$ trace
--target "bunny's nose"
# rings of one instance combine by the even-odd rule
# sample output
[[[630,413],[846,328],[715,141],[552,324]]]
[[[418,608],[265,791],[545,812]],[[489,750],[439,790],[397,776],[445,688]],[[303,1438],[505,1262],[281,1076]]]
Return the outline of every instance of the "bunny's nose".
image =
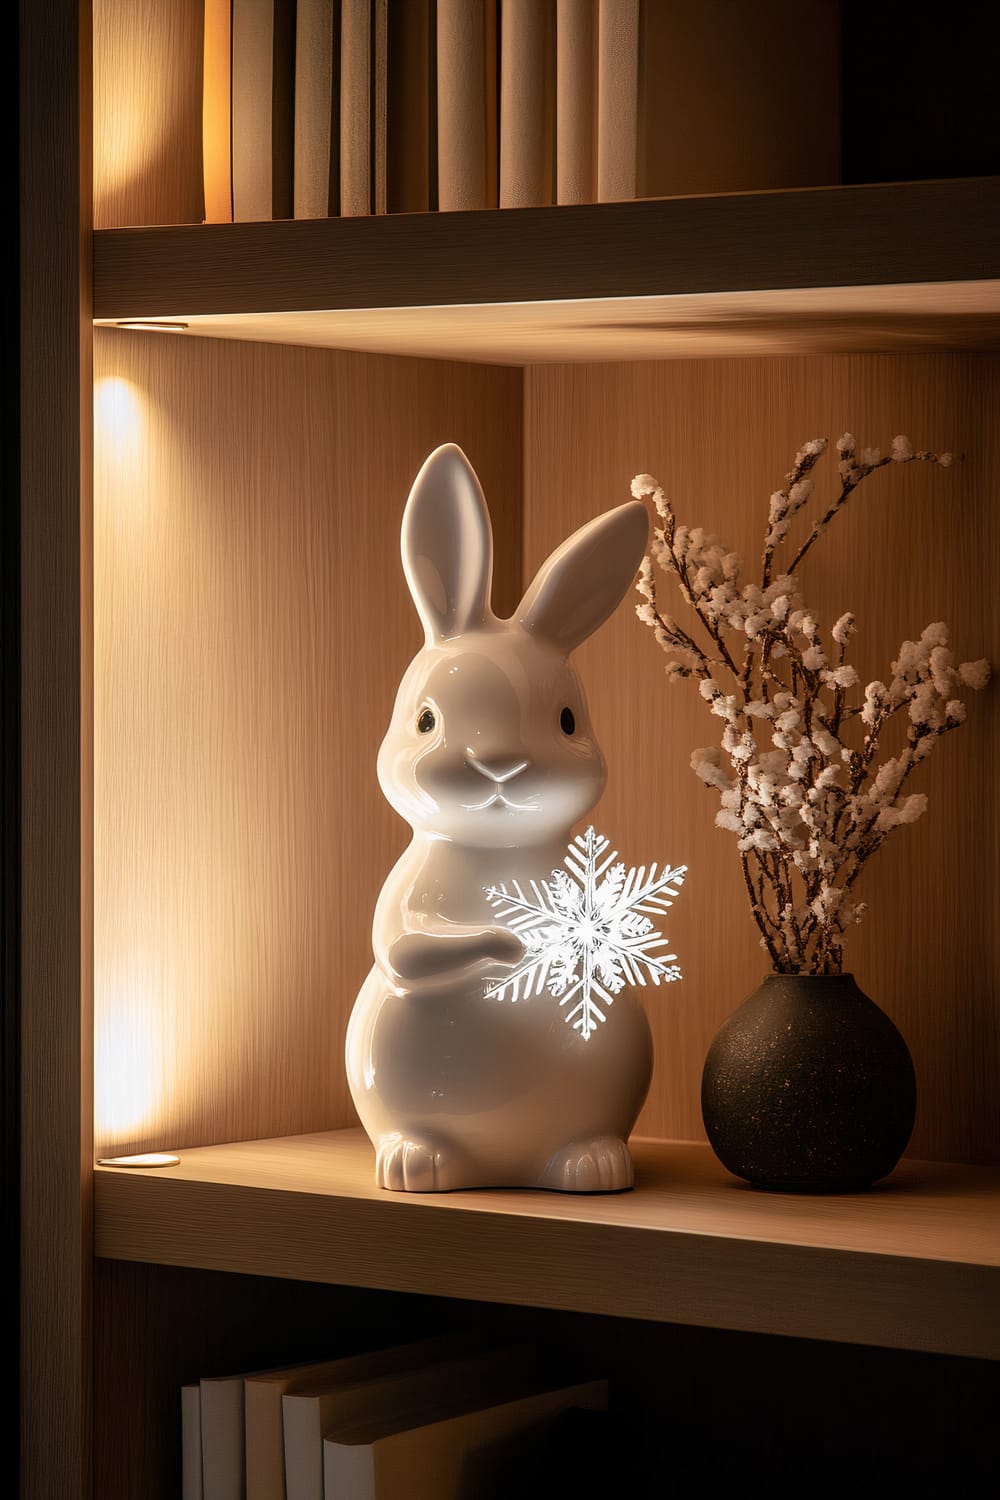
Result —
[[[526,759],[505,767],[492,766],[478,759],[471,748],[467,748],[466,753],[467,762],[472,768],[497,785],[502,785],[511,780],[525,770],[531,763]]]

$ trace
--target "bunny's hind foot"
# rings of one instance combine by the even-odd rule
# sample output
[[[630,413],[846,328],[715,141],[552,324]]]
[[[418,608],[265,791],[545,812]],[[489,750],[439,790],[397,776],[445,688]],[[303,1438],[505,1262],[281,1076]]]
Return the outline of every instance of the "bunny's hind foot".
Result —
[[[461,1185],[451,1179],[444,1153],[431,1142],[410,1139],[395,1133],[380,1137],[376,1154],[376,1185],[391,1191],[425,1192],[446,1190]]]
[[[538,1188],[568,1192],[605,1192],[620,1191],[633,1187],[634,1171],[631,1154],[625,1141],[610,1135],[572,1142],[560,1150],[549,1160],[537,1183]]]

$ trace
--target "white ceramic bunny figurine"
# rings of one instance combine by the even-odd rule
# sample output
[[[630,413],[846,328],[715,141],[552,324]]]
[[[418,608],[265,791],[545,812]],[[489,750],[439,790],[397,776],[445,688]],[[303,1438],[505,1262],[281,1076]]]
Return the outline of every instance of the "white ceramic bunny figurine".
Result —
[[[448,443],[429,455],[412,487],[402,523],[402,565],[427,638],[403,678],[378,759],[378,780],[387,799],[413,828],[413,840],[389,875],[377,904],[373,927],[374,965],[355,1002],[346,1040],[347,1073],[359,1116],[376,1149],[376,1183],[387,1189],[415,1191],[515,1185],[573,1191],[613,1191],[632,1186],[633,1170],[627,1140],[648,1088],[653,1057],[648,1021],[635,995],[623,990],[597,1040],[586,1040],[543,998],[504,1003],[484,998],[490,980],[509,972],[523,954],[521,939],[491,921],[483,887],[495,881],[543,879],[563,864],[572,826],[592,808],[604,789],[606,769],[569,654],[608,618],[631,584],[645,547],[649,525],[643,505],[632,501],[598,517],[565,541],[543,565],[511,619],[496,618],[491,609],[492,537],[489,516],[476,474],[460,448]]]

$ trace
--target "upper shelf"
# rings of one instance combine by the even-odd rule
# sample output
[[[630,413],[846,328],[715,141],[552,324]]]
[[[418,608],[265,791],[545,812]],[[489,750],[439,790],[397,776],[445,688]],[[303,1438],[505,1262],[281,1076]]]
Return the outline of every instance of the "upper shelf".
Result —
[[[105,230],[94,235],[94,317],[102,323],[151,318],[185,321],[192,334],[514,363],[741,354],[1000,347],[1000,177],[525,209]]]
[[[986,1169],[907,1161],[882,1185],[868,1194],[831,1198],[757,1193],[727,1175],[706,1145],[633,1140],[636,1190],[605,1198],[498,1189],[434,1195],[391,1194],[375,1188],[371,1147],[360,1129],[185,1150],[178,1166],[154,1172],[98,1167],[95,1188],[96,1253],[106,1257],[413,1292],[1000,1359],[1000,1182]]]

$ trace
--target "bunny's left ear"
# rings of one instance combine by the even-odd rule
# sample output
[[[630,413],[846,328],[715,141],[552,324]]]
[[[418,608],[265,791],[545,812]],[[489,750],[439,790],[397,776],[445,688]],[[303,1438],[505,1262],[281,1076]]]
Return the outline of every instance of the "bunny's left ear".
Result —
[[[402,521],[401,548],[405,577],[422,622],[428,648],[493,620],[490,602],[492,575],[492,533],[489,515],[479,481],[466,456],[457,445],[449,443],[436,448],[424,462],[412,486]]]
[[[621,601],[634,578],[646,546],[649,523],[644,505],[632,500],[592,520],[566,540],[544,563],[524,596],[514,616],[528,631],[558,645],[567,655],[602,625]]]

